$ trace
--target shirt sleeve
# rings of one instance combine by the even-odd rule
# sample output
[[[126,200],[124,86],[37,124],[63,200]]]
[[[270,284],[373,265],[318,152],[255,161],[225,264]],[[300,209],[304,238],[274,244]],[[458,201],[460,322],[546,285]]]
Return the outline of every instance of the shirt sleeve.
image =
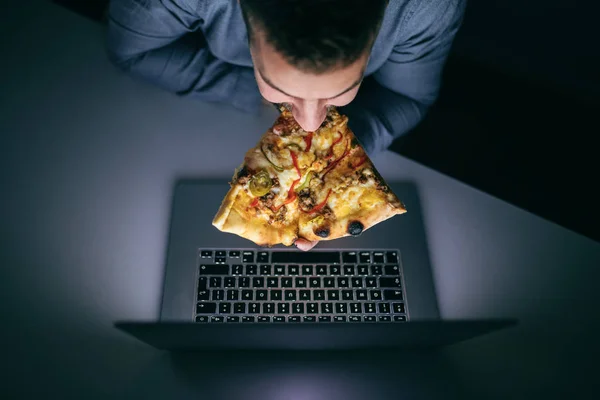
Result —
[[[136,76],[177,94],[214,102],[229,103],[237,108],[247,111],[255,111],[260,107],[261,97],[251,68],[232,65],[217,59],[212,55],[202,34],[204,2],[184,0],[112,0],[109,7],[108,21],[107,48],[110,60],[124,70]]]
[[[437,98],[440,86],[442,71],[453,41],[462,21],[466,0],[421,0],[412,2],[412,7],[404,18],[394,50],[384,65],[371,76],[366,78],[355,100],[341,110],[350,117],[349,124],[369,155],[385,150],[397,137],[406,133],[417,125]]]

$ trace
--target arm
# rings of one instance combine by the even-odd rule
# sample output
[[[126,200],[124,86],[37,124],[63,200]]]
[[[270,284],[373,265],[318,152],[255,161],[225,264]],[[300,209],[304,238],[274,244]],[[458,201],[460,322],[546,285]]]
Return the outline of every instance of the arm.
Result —
[[[384,150],[398,137],[406,133],[417,125],[437,98],[443,67],[455,35],[461,23],[466,1],[462,0],[431,1],[413,1],[413,8],[406,19],[402,21],[404,34],[398,38],[398,42],[386,63],[372,76],[366,79],[355,100],[343,110],[350,118],[349,125],[370,155]]]
[[[109,22],[107,44],[110,59],[120,68],[177,94],[215,102],[227,102],[247,111],[256,110],[260,105],[260,96],[252,69],[233,65],[218,60],[210,53],[201,30],[204,22],[202,18],[203,12],[202,5],[206,3],[186,0],[112,0],[109,9]]]

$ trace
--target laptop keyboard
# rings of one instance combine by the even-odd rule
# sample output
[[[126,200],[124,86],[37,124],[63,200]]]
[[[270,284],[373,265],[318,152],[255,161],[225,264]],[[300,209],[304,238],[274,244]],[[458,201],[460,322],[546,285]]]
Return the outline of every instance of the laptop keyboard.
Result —
[[[308,252],[267,250],[229,250],[200,249],[199,259],[195,321],[201,323],[343,323],[380,322],[385,323],[404,322],[408,320],[408,311],[404,298],[404,283],[398,250],[330,251],[312,251]]]

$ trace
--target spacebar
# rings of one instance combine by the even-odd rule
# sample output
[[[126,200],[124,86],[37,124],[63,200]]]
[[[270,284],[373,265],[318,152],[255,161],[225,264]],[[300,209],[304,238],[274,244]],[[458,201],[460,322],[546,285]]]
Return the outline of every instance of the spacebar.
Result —
[[[302,263],[313,264],[317,263],[332,264],[340,264],[340,253],[338,252],[315,251],[303,252],[274,251],[272,254],[272,263],[296,263],[300,264]]]

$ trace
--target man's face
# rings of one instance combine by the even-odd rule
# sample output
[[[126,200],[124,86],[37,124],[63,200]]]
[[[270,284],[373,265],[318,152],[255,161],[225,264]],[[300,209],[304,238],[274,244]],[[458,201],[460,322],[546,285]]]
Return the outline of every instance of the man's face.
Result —
[[[260,92],[265,99],[273,103],[286,103],[291,105],[294,118],[305,131],[311,132],[317,130],[326,117],[327,111],[327,106],[344,106],[351,102],[357,94],[368,58],[368,53],[349,66],[332,70],[318,75],[304,72],[291,65],[257,32],[252,41],[251,48],[256,78]]]

